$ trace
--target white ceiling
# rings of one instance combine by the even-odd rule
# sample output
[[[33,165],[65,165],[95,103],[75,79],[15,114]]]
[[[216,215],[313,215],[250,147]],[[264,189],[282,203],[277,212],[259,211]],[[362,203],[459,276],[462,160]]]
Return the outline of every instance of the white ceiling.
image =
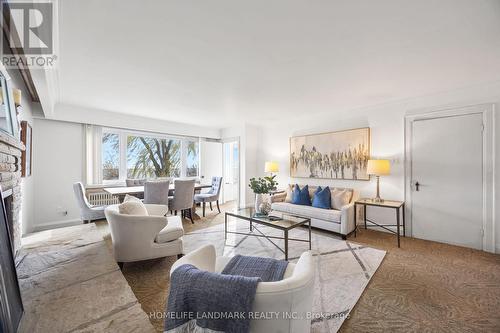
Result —
[[[191,1],[59,0],[60,40],[59,75],[61,103],[173,121],[216,127],[227,127],[242,121],[257,122],[273,119],[340,111],[500,80],[500,0],[391,0],[261,1]]]

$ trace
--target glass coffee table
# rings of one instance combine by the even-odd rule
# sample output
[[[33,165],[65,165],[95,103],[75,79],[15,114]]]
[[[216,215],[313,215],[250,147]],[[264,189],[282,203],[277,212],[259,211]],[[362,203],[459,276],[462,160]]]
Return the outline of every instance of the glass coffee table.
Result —
[[[254,208],[242,208],[234,211],[225,213],[225,240],[228,233],[259,237],[264,237],[282,252],[285,254],[285,260],[288,260],[288,245],[289,241],[309,242],[309,249],[311,249],[311,220],[308,218],[299,217],[280,212],[273,211],[269,213],[269,216],[264,216],[256,215]],[[249,222],[249,227],[250,233],[246,233],[227,230],[228,216],[235,217]],[[295,228],[304,225],[308,227],[308,239],[289,238],[289,231]],[[255,224],[269,227],[283,231],[283,237],[265,235]],[[276,239],[284,240],[284,249],[283,249],[271,240]],[[259,233],[253,233],[254,230]]]

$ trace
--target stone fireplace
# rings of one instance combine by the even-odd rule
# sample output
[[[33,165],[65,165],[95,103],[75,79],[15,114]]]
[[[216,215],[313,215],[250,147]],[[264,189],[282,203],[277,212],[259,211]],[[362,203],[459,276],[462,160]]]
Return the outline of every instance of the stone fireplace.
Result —
[[[21,248],[21,237],[22,236],[20,215],[22,195],[21,194],[21,153],[25,148],[21,141],[14,138],[4,133],[0,133],[0,183],[4,201],[8,223],[8,227],[10,228],[11,238],[13,240],[14,254]]]

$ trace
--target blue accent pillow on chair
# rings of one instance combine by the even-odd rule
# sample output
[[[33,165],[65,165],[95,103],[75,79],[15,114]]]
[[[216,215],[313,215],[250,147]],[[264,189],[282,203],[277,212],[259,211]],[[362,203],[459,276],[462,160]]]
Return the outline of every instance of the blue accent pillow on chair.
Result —
[[[331,193],[329,187],[327,186],[323,189],[319,186],[315,192],[313,197],[312,204],[313,207],[321,208],[326,209],[331,209]]]
[[[308,185],[304,186],[301,190],[297,183],[296,184],[293,191],[292,196],[292,204],[303,205],[311,206],[311,201],[310,199]]]

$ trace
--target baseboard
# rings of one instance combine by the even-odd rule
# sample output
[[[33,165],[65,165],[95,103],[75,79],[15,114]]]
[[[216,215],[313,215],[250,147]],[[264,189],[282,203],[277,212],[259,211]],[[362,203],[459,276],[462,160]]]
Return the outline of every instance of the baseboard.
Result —
[[[32,232],[36,232],[53,229],[65,227],[79,225],[83,222],[79,219],[75,219],[73,220],[69,220],[53,222],[45,223],[34,226]]]
[[[495,252],[496,254],[500,254],[500,243],[497,243],[495,247]]]

